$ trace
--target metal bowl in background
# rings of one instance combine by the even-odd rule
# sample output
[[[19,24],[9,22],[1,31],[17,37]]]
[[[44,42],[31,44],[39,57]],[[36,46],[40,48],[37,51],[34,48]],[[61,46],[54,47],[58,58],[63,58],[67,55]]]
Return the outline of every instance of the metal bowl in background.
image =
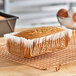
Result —
[[[1,37],[5,34],[7,33],[14,32],[15,25],[16,21],[18,18],[18,17],[12,15],[6,14],[2,12],[0,12],[0,16],[7,18],[5,19],[0,20],[0,37]]]
[[[73,21],[72,17],[74,13],[75,12],[71,9],[69,10],[68,11],[68,16],[69,17],[65,18],[58,17],[58,14],[57,16],[58,22],[59,22],[61,27],[64,27],[68,29],[75,30],[76,30],[76,22]]]
[[[68,17],[70,18],[59,18],[58,16],[58,22],[59,22],[61,27],[65,27],[69,29],[76,30],[76,22],[73,21],[72,18]]]

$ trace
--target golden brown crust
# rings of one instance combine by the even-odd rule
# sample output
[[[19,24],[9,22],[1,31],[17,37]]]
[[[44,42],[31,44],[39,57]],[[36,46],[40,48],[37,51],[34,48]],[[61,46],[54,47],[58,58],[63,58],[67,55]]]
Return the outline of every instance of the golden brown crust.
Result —
[[[16,35],[14,36],[21,37],[28,39],[38,38],[46,36],[57,33],[57,32],[64,31],[63,29],[55,27],[40,27],[38,28],[31,29],[29,30],[23,31],[17,34],[14,34]]]

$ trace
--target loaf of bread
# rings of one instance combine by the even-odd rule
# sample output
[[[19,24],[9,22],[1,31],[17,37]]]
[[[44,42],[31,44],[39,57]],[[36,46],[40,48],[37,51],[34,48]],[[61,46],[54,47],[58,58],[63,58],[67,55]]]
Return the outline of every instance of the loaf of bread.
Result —
[[[54,27],[50,26],[51,27],[47,26],[49,27],[40,27],[31,29],[16,33],[5,34],[4,36],[6,41],[7,46],[9,53],[13,54],[11,55],[21,56],[19,57],[24,57],[28,58],[37,56],[48,53],[50,52],[50,53],[54,51],[54,50],[58,50],[56,51],[64,49],[67,47],[70,40],[71,35],[72,31],[70,30],[66,30],[58,27]]]

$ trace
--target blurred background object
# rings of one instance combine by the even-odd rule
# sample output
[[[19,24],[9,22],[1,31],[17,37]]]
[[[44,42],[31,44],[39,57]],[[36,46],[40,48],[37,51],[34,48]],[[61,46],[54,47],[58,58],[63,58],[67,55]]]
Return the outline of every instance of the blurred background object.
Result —
[[[57,20],[56,15],[57,11],[61,8],[65,8],[68,9],[73,8],[75,11],[76,4],[76,0],[0,0],[0,7],[1,11],[4,11],[6,13],[15,15],[19,17],[19,21],[18,19],[16,26],[17,28],[24,27],[36,27],[38,25],[47,25],[45,24],[52,25],[59,25],[58,21]]]

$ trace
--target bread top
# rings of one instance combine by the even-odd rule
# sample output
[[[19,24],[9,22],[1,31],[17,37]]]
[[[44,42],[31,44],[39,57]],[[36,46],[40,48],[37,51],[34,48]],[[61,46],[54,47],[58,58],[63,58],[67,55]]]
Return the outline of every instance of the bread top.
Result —
[[[57,33],[65,30],[57,27],[53,27],[51,26],[49,27],[43,27],[35,28],[23,31],[19,33],[15,34],[15,36],[20,37],[22,37],[28,39],[40,38],[46,36]]]

